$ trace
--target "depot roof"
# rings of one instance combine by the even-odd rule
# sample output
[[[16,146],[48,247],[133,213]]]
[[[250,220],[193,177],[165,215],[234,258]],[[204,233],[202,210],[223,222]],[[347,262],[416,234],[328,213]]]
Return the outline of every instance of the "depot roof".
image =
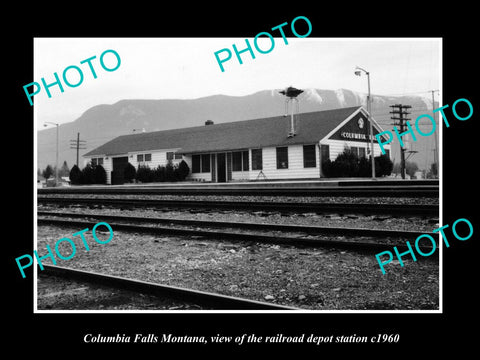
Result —
[[[207,125],[185,128],[127,135],[120,136],[89,152],[83,156],[87,157],[98,155],[116,155],[129,153],[167,149],[175,149],[184,154],[193,153],[235,150],[273,146],[284,146],[298,144],[309,144],[316,143],[322,139],[346,119],[360,110],[360,106],[321,111],[295,114],[295,127],[296,135],[289,138],[291,116],[281,116]]]

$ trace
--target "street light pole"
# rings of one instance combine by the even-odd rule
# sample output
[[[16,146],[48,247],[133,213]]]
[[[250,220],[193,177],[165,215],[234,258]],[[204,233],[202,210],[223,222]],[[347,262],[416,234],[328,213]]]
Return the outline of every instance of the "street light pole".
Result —
[[[372,174],[372,180],[375,180],[375,168],[374,153],[373,132],[373,128],[371,116],[371,102],[370,81],[369,72],[357,66],[356,69],[363,71],[367,75],[368,85],[367,107],[368,119],[369,124],[370,140],[370,151]],[[356,76],[360,76],[360,71],[355,71]]]
[[[59,153],[58,149],[59,139],[59,124],[57,123],[49,122],[45,122],[44,126],[47,126],[48,123],[56,126],[56,156],[55,175],[55,187],[57,186],[58,176],[58,157]]]

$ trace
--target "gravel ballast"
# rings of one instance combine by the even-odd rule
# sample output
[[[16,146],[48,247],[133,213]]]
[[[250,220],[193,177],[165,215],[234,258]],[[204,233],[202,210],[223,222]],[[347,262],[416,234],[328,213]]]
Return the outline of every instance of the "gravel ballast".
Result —
[[[438,257],[421,258],[416,262],[406,259],[404,268],[395,261],[386,266],[386,274],[382,275],[374,254],[356,252],[342,249],[300,248],[291,246],[265,245],[252,242],[235,242],[166,236],[157,236],[116,231],[112,240],[106,244],[97,244],[89,231],[85,235],[91,250],[87,252],[79,236],[72,237],[73,233],[83,230],[69,227],[42,226],[38,227],[38,249],[40,257],[45,251],[47,243],[54,249],[56,241],[67,236],[75,242],[77,254],[70,260],[57,260],[57,265],[146,281],[265,301],[312,310],[400,310],[439,309],[439,270]],[[67,254],[71,249],[68,244],[61,243],[60,252]],[[97,230],[97,236],[108,238],[109,234]]]

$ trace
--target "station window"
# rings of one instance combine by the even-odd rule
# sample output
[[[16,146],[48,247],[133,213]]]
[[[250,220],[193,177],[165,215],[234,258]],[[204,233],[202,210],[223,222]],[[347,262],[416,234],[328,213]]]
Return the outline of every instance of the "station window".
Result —
[[[92,158],[91,160],[91,164],[95,166],[96,165],[103,165],[103,158]]]
[[[359,148],[359,152],[358,154],[359,158],[365,158],[366,156],[366,148],[361,147]]]
[[[242,171],[242,152],[233,152],[232,155],[232,171]]]
[[[210,154],[202,154],[201,157],[201,173],[210,172]]]
[[[262,149],[252,149],[252,170],[262,170],[263,168]]]
[[[92,158],[92,160],[90,160],[90,163],[93,165],[103,165],[103,158]]]
[[[304,144],[303,149],[304,168],[307,168],[316,167],[316,152],[315,145],[305,145]]]
[[[277,146],[276,151],[277,169],[288,169],[288,147],[278,147]]]
[[[147,162],[151,161],[152,157],[152,154],[137,154],[137,162],[140,163]]]
[[[181,153],[173,152],[166,152],[166,156],[167,160],[181,160],[183,157]]]
[[[192,155],[192,173],[200,173],[200,169],[201,169],[200,165],[201,163],[201,159],[200,155]]]
[[[243,171],[249,171],[249,154],[248,150],[242,152],[242,161]]]
[[[232,152],[232,171],[248,171],[249,169],[249,158],[248,151],[249,150],[245,151]]]

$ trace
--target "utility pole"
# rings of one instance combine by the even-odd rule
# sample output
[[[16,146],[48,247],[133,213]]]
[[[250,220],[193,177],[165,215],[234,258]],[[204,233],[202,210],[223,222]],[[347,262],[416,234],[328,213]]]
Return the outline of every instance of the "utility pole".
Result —
[[[411,114],[404,109],[409,109],[412,107],[409,105],[396,104],[390,106],[392,109],[391,114],[395,114],[390,118],[395,121],[393,125],[399,126],[400,133],[404,133],[405,129],[405,122],[410,119],[405,117],[405,115]],[[401,169],[401,175],[402,179],[405,179],[405,172],[406,168],[405,163],[405,153],[406,149],[400,145]],[[395,123],[396,120],[399,123]]]
[[[375,165],[374,148],[373,137],[374,137],[373,133],[373,129],[371,113],[371,102],[370,79],[370,72],[367,71],[357,66],[355,71],[355,75],[360,76],[362,70],[367,75],[368,85],[367,108],[369,126],[370,134],[370,158],[371,160],[372,180],[375,180]]]
[[[438,134],[434,133],[435,146],[434,155],[434,161],[437,165],[437,175],[438,173],[439,164],[438,161],[438,142],[437,135]],[[434,110],[435,104],[434,106],[435,99],[434,94],[435,92],[439,92],[439,90],[431,90],[432,96],[432,111]],[[437,124],[437,112],[434,112],[433,115],[435,124]],[[440,132],[439,131],[438,136],[440,136]]]
[[[86,141],[84,140],[80,140],[80,133],[77,133],[77,139],[75,140],[70,140],[70,148],[72,149],[76,149],[76,164],[78,168],[79,158],[79,149],[86,149],[86,147],[82,147],[86,145]]]

